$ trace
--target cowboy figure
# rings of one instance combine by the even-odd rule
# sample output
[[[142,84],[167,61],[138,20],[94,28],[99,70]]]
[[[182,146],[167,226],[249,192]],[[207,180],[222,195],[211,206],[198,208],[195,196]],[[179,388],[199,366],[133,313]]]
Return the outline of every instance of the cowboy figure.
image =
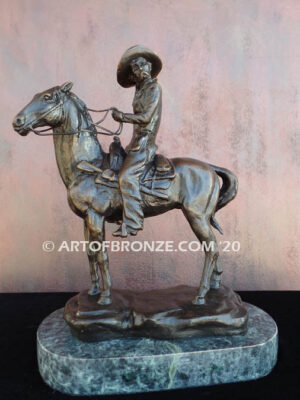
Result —
[[[133,104],[133,114],[121,112],[117,110],[113,111],[112,116],[116,121],[133,124],[133,137],[126,149],[127,155],[123,165],[119,173],[119,183],[123,204],[123,223],[113,235],[125,237],[129,234],[136,235],[138,231],[143,229],[143,221],[144,217],[141,203],[142,201],[139,185],[140,185],[140,179],[146,165],[153,160],[157,148],[155,141],[160,124],[162,108],[162,91],[160,86],[155,78],[160,72],[162,67],[162,63],[159,57],[149,49],[143,46],[133,46],[124,53],[118,65],[117,76],[118,83],[123,87],[127,88],[135,85],[136,89]]]

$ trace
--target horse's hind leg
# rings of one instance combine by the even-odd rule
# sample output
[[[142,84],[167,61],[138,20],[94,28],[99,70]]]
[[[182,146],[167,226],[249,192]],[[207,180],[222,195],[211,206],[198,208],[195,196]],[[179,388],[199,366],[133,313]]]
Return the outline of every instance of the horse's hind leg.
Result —
[[[199,289],[197,294],[192,303],[198,305],[205,303],[205,297],[210,288],[210,284],[215,265],[217,265],[217,259],[219,254],[218,249],[216,238],[211,228],[208,216],[206,215],[199,215],[192,209],[185,208],[184,212],[192,229],[203,246],[204,244],[205,256],[205,262]]]
[[[214,268],[212,274],[210,284],[210,288],[213,289],[218,289],[220,288],[221,280],[221,276],[223,272],[222,268],[221,267],[218,263],[219,262],[215,262]]]

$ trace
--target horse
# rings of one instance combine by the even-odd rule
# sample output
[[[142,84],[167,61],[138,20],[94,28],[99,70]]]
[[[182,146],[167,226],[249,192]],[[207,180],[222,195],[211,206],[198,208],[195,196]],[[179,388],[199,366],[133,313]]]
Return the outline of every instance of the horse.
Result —
[[[62,179],[67,191],[69,205],[73,212],[84,220],[84,232],[87,243],[98,242],[102,243],[105,239],[105,222],[116,223],[122,218],[122,199],[119,189],[96,183],[94,175],[78,168],[80,162],[87,162],[100,170],[108,154],[104,152],[97,138],[97,130],[84,102],[71,91],[73,83],[67,82],[60,86],[56,86],[35,95],[32,100],[13,119],[13,129],[22,136],[26,136],[30,131],[37,133],[46,131],[37,131],[37,127],[47,127],[52,130],[57,164]],[[142,192],[142,205],[145,218],[159,215],[173,209],[181,209],[195,235],[201,244],[208,243],[208,246],[204,246],[205,258],[200,284],[195,297],[191,302],[195,305],[205,304],[205,296],[210,289],[220,288],[222,269],[217,261],[219,254],[217,241],[212,226],[223,233],[215,218],[215,212],[228,204],[236,196],[238,185],[237,177],[230,171],[192,158],[174,158],[170,160],[174,166],[175,175],[166,191],[167,197],[163,199]],[[106,248],[97,248],[87,245],[87,253],[90,270],[91,286],[88,292],[91,296],[99,295],[96,302],[100,305],[111,305],[111,281],[109,271],[109,262]],[[102,286],[100,286],[99,269],[102,280]],[[218,176],[223,180],[221,185]]]

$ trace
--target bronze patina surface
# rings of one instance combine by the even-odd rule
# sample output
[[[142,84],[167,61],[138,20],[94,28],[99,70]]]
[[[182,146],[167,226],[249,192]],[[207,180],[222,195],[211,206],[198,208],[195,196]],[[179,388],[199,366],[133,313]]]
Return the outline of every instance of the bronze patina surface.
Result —
[[[112,305],[102,306],[98,304],[95,297],[88,295],[88,291],[83,291],[68,301],[65,307],[64,316],[74,335],[84,341],[95,341],[123,337],[149,337],[163,339],[175,339],[191,337],[240,334],[246,332],[248,315],[246,308],[237,294],[222,284],[218,290],[210,290],[207,295],[205,305],[198,306],[191,304],[190,300],[197,291],[197,287],[179,286],[172,288],[140,292],[112,289]]]
[[[71,91],[73,85],[70,81],[60,86],[56,86],[35,95],[30,103],[17,114],[13,122],[13,128],[23,137],[31,131],[41,136],[52,134],[58,168],[67,191],[69,206],[76,215],[83,219],[84,231],[92,285],[84,302],[84,295],[79,296],[79,303],[94,312],[96,307],[98,313],[109,316],[111,326],[118,327],[122,317],[129,328],[117,331],[125,333],[134,328],[146,334],[146,327],[150,326],[152,335],[164,335],[168,332],[187,335],[201,327],[203,320],[211,321],[206,327],[205,334],[222,332],[233,333],[245,329],[246,313],[240,327],[236,327],[235,315],[229,307],[222,323],[218,310],[227,304],[228,299],[235,299],[234,303],[239,302],[238,297],[231,292],[224,304],[217,301],[224,293],[224,288],[220,289],[222,269],[218,261],[219,254],[218,243],[213,228],[223,233],[214,214],[233,200],[237,193],[238,183],[236,176],[231,171],[199,160],[183,157],[169,159],[160,154],[156,154],[157,147],[155,143],[160,124],[162,109],[162,89],[156,79],[163,65],[158,55],[144,46],[134,46],[124,52],[117,70],[117,81],[124,87],[136,86],[132,113],[124,113],[114,107],[104,110],[105,117],[94,123],[88,109],[82,100]],[[167,310],[151,311],[152,319],[146,317],[150,304],[158,304],[156,297],[161,292],[153,292],[146,302],[134,312],[132,294],[116,291],[112,292],[107,248],[100,247],[105,239],[105,223],[116,223],[120,225],[115,235],[125,237],[129,234],[136,235],[143,227],[143,219],[159,215],[173,209],[181,209],[197,238],[205,247],[205,262],[198,290],[178,288],[176,292],[170,291],[170,297],[178,302],[179,312],[170,307],[167,291],[163,303]],[[120,135],[123,123],[133,124],[133,137],[125,151],[116,136],[107,154],[97,139],[97,134]],[[112,132],[100,125],[108,114],[112,110],[112,117],[120,124],[116,131]],[[69,308],[72,302],[66,306],[66,316],[68,323],[75,308]],[[86,318],[85,329],[94,328],[94,319]],[[129,309],[124,310],[122,303],[128,304],[128,295],[131,300]],[[165,312],[164,316],[158,325],[158,315]],[[138,300],[147,294],[135,294]],[[184,317],[184,313],[192,316],[189,321]],[[208,326],[218,323],[219,329]],[[100,246],[92,246],[93,242],[99,242]],[[104,337],[110,325],[106,324]],[[83,320],[74,318],[74,323]],[[156,334],[153,327],[159,327]],[[42,127],[47,129],[37,130]]]

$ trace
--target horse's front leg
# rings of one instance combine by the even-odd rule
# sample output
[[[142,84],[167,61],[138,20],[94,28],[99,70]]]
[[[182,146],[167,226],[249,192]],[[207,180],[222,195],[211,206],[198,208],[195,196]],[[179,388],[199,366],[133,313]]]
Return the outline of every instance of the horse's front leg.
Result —
[[[110,290],[111,288],[111,280],[109,272],[109,265],[107,249],[102,249],[98,254],[98,261],[100,268],[101,275],[103,284],[103,289],[100,296],[98,300],[98,304],[103,305],[107,305],[112,303]],[[103,239],[104,241],[104,237],[103,235]]]
[[[96,263],[100,270],[103,285],[103,289],[98,300],[98,304],[105,305],[111,304],[111,293],[110,295],[111,281],[109,271],[109,267],[107,250],[102,247],[102,243],[105,239],[104,217],[99,215],[93,210],[89,210],[86,219],[87,223],[87,227],[89,231],[89,247],[91,251],[93,251],[97,261]]]
[[[92,249],[91,251],[90,245],[91,241],[90,240],[90,232],[87,223],[86,219],[84,222],[84,234],[86,242],[88,242],[87,251],[88,258],[89,262],[90,273],[92,286],[91,287],[88,292],[88,294],[92,296],[100,293],[100,288],[98,270],[98,266],[97,255]]]

